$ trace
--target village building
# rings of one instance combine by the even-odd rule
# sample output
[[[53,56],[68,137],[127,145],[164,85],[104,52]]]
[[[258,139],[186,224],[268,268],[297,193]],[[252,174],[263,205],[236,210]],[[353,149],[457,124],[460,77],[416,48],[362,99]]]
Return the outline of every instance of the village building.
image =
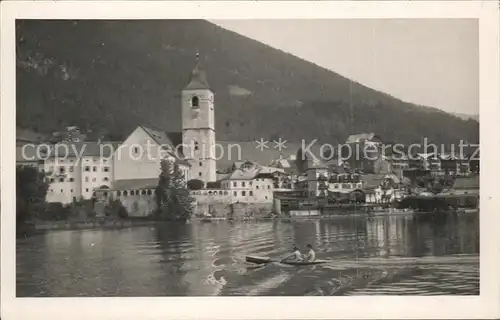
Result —
[[[354,170],[358,170],[367,174],[379,173],[390,165],[388,163],[383,156],[384,154],[382,148],[382,140],[376,133],[363,133],[351,135],[346,139],[345,145],[340,151],[345,162],[349,163],[350,167]]]
[[[371,174],[363,176],[363,185],[362,189],[365,194],[365,203],[391,203],[397,200],[402,199],[406,192],[401,179],[396,174],[390,173],[388,174]]]
[[[247,161],[230,173],[221,176],[219,182],[221,189],[210,189],[194,190],[190,192],[196,199],[198,203],[213,203],[217,202],[230,203],[272,203],[274,189],[275,173],[281,172],[272,170],[272,168],[261,166],[256,163]]]
[[[112,158],[113,152],[111,148],[102,148],[101,145],[95,142],[85,142],[83,143],[60,143],[53,145],[47,146],[47,152],[42,169],[45,173],[49,184],[46,200],[48,202],[58,202],[66,204],[83,199],[92,199],[94,190],[98,188],[109,188],[113,180],[113,163]],[[117,147],[117,143],[109,142],[105,144]]]

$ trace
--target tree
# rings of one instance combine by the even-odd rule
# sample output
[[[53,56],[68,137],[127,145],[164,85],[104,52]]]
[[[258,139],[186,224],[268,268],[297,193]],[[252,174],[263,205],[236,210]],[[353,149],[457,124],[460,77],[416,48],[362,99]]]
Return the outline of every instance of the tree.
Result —
[[[196,179],[192,179],[187,182],[187,186],[189,190],[200,190],[204,188],[204,182],[200,180]]]
[[[38,213],[43,211],[45,204],[45,200],[49,184],[46,181],[44,173],[39,172],[37,168],[28,166],[16,166],[16,219],[18,223],[23,223],[30,219],[34,218]]]
[[[105,215],[108,217],[120,217],[118,218],[124,219],[128,217],[128,212],[127,210],[123,205],[120,200],[116,199],[110,199],[109,203],[105,206]]]
[[[193,205],[194,200],[189,193],[190,192],[183,180],[183,173],[179,170],[178,165],[167,160],[161,162],[161,172],[159,178],[159,183],[156,189],[157,210],[156,213],[158,219],[165,219],[186,220],[191,216],[194,210]]]

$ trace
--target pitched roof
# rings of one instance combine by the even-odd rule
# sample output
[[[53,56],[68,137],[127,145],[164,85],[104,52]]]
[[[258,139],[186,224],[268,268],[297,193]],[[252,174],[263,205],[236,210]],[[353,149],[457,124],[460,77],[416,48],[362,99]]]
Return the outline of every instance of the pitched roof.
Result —
[[[180,144],[182,144],[182,133],[180,132],[171,132],[171,133],[154,129],[140,125],[140,126],[155,142],[161,146],[170,146],[175,147]],[[180,142],[179,139],[179,135],[180,137]]]
[[[234,171],[229,175],[225,178],[228,180],[251,180],[258,174],[260,170],[256,168],[252,168],[248,169],[238,169]]]
[[[157,187],[158,185],[158,178],[148,178],[146,179],[127,179],[117,180],[113,182],[111,188],[109,189],[116,190],[120,190],[143,189],[153,189]]]
[[[256,167],[260,168],[260,172],[263,173],[270,173],[279,172],[284,173],[285,171],[284,169],[271,166],[265,166],[253,161],[238,161],[233,164],[233,167],[235,170],[240,169],[247,167]]]
[[[66,142],[58,143],[53,145],[49,145],[46,150],[49,157],[79,157],[83,156],[106,157],[111,157],[114,152],[123,142],[112,141],[94,142],[89,141],[87,142]]]
[[[182,147],[182,132],[169,132],[152,129],[151,128],[140,125],[141,128],[159,145],[163,148],[166,149],[172,148],[172,152],[168,152],[172,157],[176,158],[176,163],[183,164],[188,164],[188,162],[184,160],[183,152]],[[180,149],[176,147],[181,146]]]
[[[273,172],[278,172],[282,173],[281,169],[263,166],[256,163],[252,163],[248,162],[248,165],[243,166],[238,168],[231,173],[227,175],[224,179],[231,180],[251,180],[258,177],[272,177]]]

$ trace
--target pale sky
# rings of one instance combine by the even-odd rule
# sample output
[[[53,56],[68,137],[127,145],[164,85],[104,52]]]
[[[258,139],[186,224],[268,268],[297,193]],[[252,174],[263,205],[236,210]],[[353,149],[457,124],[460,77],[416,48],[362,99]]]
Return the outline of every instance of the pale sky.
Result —
[[[479,114],[479,72],[478,25],[477,20],[455,19],[422,19],[382,20],[225,20],[210,21],[218,25],[315,63],[372,88],[388,93],[400,99],[423,105],[432,106],[450,112],[473,114]]]

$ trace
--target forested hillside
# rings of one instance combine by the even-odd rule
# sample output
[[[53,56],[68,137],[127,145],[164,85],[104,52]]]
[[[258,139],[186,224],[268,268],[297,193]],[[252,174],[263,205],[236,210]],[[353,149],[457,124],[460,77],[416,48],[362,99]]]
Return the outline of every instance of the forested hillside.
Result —
[[[138,21],[17,21],[17,125],[43,132],[60,131],[65,125],[76,125],[81,128],[104,133],[113,138],[123,137],[140,124],[169,131],[180,130],[180,91],[186,84],[195,62],[195,53],[200,52],[201,60],[216,98],[216,139],[243,141],[281,137],[289,141],[317,138],[329,142],[343,142],[350,133],[374,131],[386,140],[407,143],[421,140],[424,135],[437,142],[450,143],[463,139],[472,142],[478,141],[479,125],[476,120],[464,120],[433,108],[413,105],[355,83],[333,72],[202,20]]]

